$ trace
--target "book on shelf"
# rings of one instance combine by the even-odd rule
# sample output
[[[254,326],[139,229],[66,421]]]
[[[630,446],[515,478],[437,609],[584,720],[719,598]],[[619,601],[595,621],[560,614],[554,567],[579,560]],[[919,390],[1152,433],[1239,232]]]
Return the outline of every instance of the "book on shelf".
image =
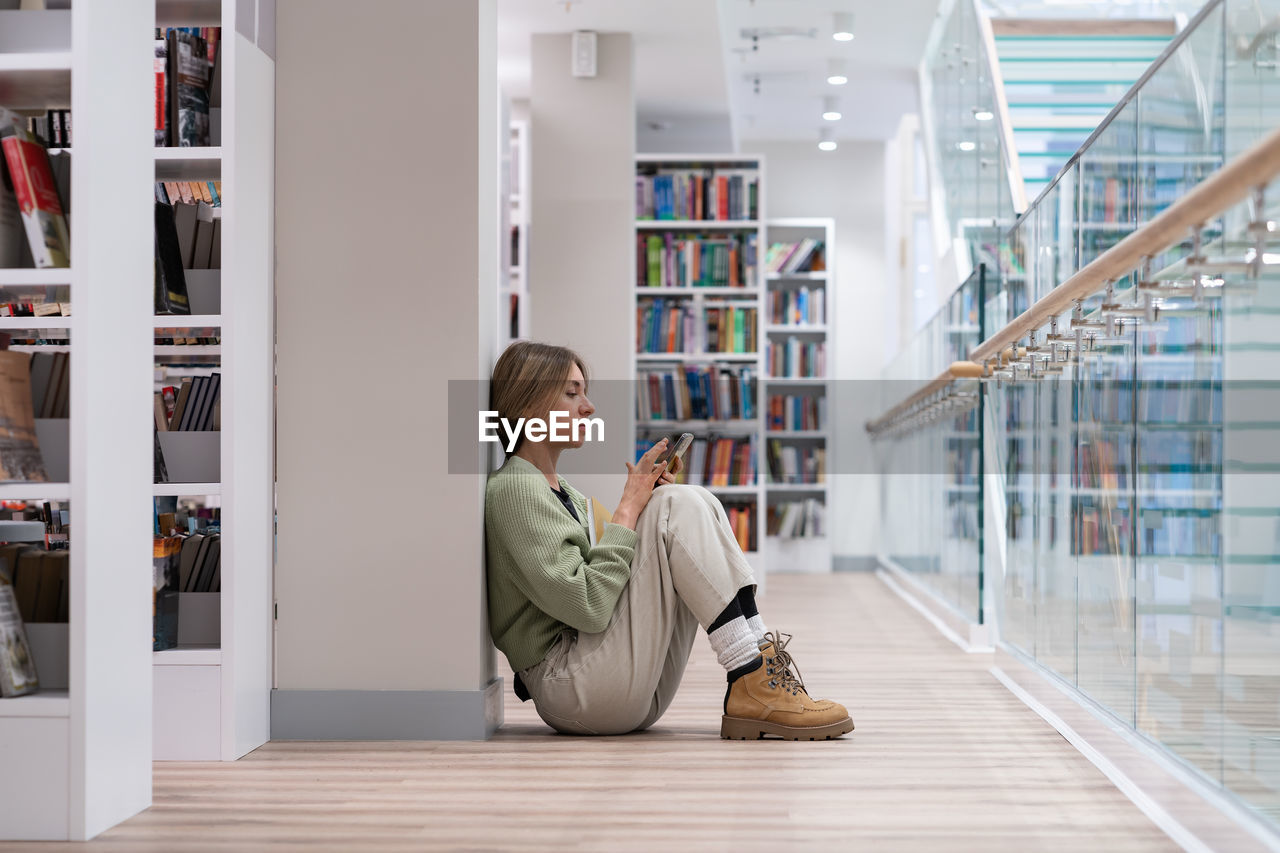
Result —
[[[170,28],[165,34],[167,70],[166,90],[167,102],[167,144],[174,147],[195,147],[208,146],[210,142],[209,104],[210,67],[207,40],[191,29]]]
[[[66,548],[48,549],[27,544],[15,543],[5,547],[14,567],[13,587],[19,611],[24,621],[32,623],[65,623],[69,620],[70,564],[70,552]]]
[[[180,499],[176,496],[158,496],[153,499],[154,503],[154,535],[158,537],[185,534],[203,534],[220,532],[220,507],[207,505],[189,498]]]
[[[640,367],[635,385],[637,397],[637,421],[642,422],[656,420],[713,420],[752,419],[756,416],[755,391],[756,368],[749,365],[680,365],[669,367]]]
[[[747,306],[726,302],[698,305],[691,304],[687,300],[652,297],[642,302],[637,311],[637,351],[641,353],[751,353],[756,351],[757,329],[757,310],[754,305]]]
[[[13,586],[0,581],[0,697],[7,698],[29,694],[38,689],[39,683],[34,661],[27,638],[23,622],[15,598]]]
[[[731,501],[723,502],[726,514],[740,549],[745,552],[753,552],[758,550],[757,540],[756,507],[754,503],[740,503]]]
[[[155,280],[154,289],[155,314],[191,314],[180,243],[173,208],[164,201],[156,200],[154,207]]]
[[[825,396],[782,395],[770,395],[768,402],[767,429],[773,431],[816,431],[825,429],[827,418],[827,401]]]
[[[0,108],[0,143],[9,180],[15,196],[29,251],[36,268],[65,268],[70,266],[70,236],[48,152],[42,141],[26,129],[23,122],[8,110]]]
[[[44,116],[31,116],[26,119],[26,127],[29,132],[46,141],[51,148],[71,148],[71,111],[66,108],[56,110],[47,110]]]
[[[779,502],[768,506],[766,521],[766,535],[792,539],[819,538],[826,536],[826,508],[823,502],[815,497],[802,500]]]
[[[153,61],[155,118],[155,146],[182,147],[210,144],[209,110],[221,106],[220,27],[197,27],[199,28],[155,29]],[[194,134],[192,143],[184,143],[182,139],[184,129],[181,123],[184,111],[195,111],[190,117],[194,123],[185,128]],[[179,46],[178,54],[172,53],[176,42]],[[203,115],[203,136],[199,129]]]
[[[15,188],[2,152],[0,150],[0,268],[18,268],[33,266],[26,240],[26,231],[18,204]]]
[[[825,342],[817,341],[805,342],[792,335],[784,341],[768,340],[767,345],[766,360],[771,376],[785,378],[824,378],[827,372]]]
[[[746,287],[755,283],[756,269],[756,233],[717,235],[649,232],[637,234],[637,287]]]
[[[676,482],[715,487],[755,485],[757,479],[756,460],[756,438],[754,434],[735,437],[725,437],[712,434],[695,438],[685,456],[685,465],[676,476]],[[646,439],[637,439],[636,444],[636,456],[637,460],[653,443]]]
[[[177,234],[178,256],[184,269],[218,269],[221,265],[221,181],[163,181],[155,183],[156,202],[169,205]]]
[[[0,352],[0,479],[33,482],[46,482],[47,476],[35,433],[33,398],[31,386],[31,366],[28,354],[5,350]]]
[[[167,386],[154,394],[155,427],[160,432],[182,431],[216,431],[220,425],[220,373],[215,372],[207,376],[184,377],[179,388]]]
[[[174,648],[177,644],[179,612],[178,599],[178,567],[183,543],[179,537],[156,537],[153,541],[153,652]]]
[[[826,323],[825,298],[825,288],[821,287],[810,289],[807,285],[797,289],[781,288],[772,290],[768,293],[770,322],[779,325],[821,325]]]
[[[154,40],[153,67],[154,93],[154,145],[159,148],[168,145],[168,40],[162,36],[158,28]]]
[[[771,244],[766,252],[765,267],[768,272],[774,274],[785,274],[822,271],[826,270],[823,241],[807,237],[795,242],[776,242]]]
[[[64,419],[69,417],[70,392],[70,353],[56,352],[54,353],[33,353],[30,357],[29,379],[31,394],[33,416],[45,419]]]
[[[758,219],[759,173],[755,168],[732,169],[728,168],[673,168],[662,166],[642,166],[635,180],[637,220],[739,221]]]
[[[771,484],[789,484],[812,485],[825,483],[826,465],[826,451],[824,447],[801,447],[783,444],[779,439],[774,438],[767,442],[767,461]]]

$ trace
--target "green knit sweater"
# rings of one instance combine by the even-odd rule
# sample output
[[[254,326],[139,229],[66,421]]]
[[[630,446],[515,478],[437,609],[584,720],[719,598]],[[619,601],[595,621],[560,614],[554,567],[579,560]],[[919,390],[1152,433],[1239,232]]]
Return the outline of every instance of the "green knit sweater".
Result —
[[[575,522],[535,465],[514,455],[487,481],[485,512],[488,607],[490,633],[495,646],[504,653],[516,673],[541,661],[566,625],[584,633],[598,633],[606,627],[629,577],[638,535],[627,527],[609,523],[595,547],[590,546],[586,523],[587,500],[560,477],[560,488],[571,496],[581,522]]]

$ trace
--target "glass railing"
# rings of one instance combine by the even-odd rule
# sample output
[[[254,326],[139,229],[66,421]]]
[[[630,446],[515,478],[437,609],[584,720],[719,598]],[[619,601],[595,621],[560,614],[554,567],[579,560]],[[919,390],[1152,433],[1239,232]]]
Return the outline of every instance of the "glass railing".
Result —
[[[995,264],[1001,236],[1011,224],[1016,213],[1026,208],[1025,192],[1012,145],[1012,133],[1001,93],[998,63],[989,24],[980,13],[975,0],[955,0],[944,7],[944,17],[933,27],[922,76],[923,128],[930,151],[931,185],[941,207],[937,214],[946,219],[951,244],[966,246],[969,256],[956,259],[961,279],[980,263]]]
[[[882,554],[921,582],[965,620],[978,624],[983,623],[981,534],[982,506],[982,440],[980,410],[974,406],[914,431],[878,442],[882,465],[882,506],[911,510],[884,513]],[[883,386],[890,397],[903,392],[915,382],[932,377],[952,362],[963,359],[983,338],[981,310],[986,268],[980,264],[890,368]],[[970,391],[977,395],[976,381]]]
[[[1076,307],[1074,317],[1028,332],[1022,343],[1038,346],[1035,381],[984,383],[982,464],[997,510],[983,515],[978,576],[966,570],[966,556],[945,550],[950,528],[939,520],[932,541],[920,542],[926,522],[894,531],[891,520],[927,503],[928,484],[885,482],[886,553],[922,577],[952,607],[989,589],[1000,641],[1076,689],[1280,829],[1280,180],[1262,194],[1230,209]],[[991,260],[982,291],[982,334],[989,336],[1280,124],[1280,0],[1220,0],[1207,4],[1043,193],[983,256]],[[940,484],[967,476],[968,459],[950,455],[952,427],[934,424],[879,439],[888,461],[908,452]],[[932,378],[946,355],[932,326],[912,348],[916,378]],[[934,512],[944,520],[948,504],[938,498]]]

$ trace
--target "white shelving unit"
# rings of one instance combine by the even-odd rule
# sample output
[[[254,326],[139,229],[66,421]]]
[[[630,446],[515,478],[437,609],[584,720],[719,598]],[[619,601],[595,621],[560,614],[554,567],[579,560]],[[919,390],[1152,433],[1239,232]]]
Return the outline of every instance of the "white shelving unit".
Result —
[[[505,242],[503,252],[506,263],[500,273],[503,277],[499,284],[499,350],[516,339],[526,338],[530,335],[529,283],[530,194],[529,181],[530,172],[529,122],[522,120],[509,121],[510,134],[508,155],[504,160],[506,175],[504,182],[508,204],[502,218],[505,223],[502,238]],[[510,299],[518,299],[516,315],[516,334],[512,336]],[[509,251],[513,231],[518,234],[516,252]]]
[[[765,337],[780,344],[793,335],[803,342],[825,342],[827,375],[835,363],[829,324],[833,317],[834,275],[834,220],[827,218],[782,218],[766,220],[766,247],[775,242],[792,242],[805,237],[821,240],[825,270],[764,274],[767,290],[765,305],[769,311],[773,293],[780,290],[821,289],[824,293],[824,323],[774,323],[771,313],[766,315]],[[824,448],[826,465],[823,483],[773,483],[766,475],[765,490],[766,505],[774,507],[782,503],[816,499],[829,511],[824,523],[831,525],[829,490],[834,442],[830,440],[830,423],[825,423],[819,429],[797,430],[765,430],[764,439],[804,449]],[[831,538],[829,532],[821,536],[786,537],[768,536],[764,538],[767,562],[773,571],[794,572],[828,572],[832,566]],[[805,378],[767,376],[763,401],[766,424],[768,416],[768,402],[771,396],[800,395],[831,399],[829,377]],[[768,445],[762,447],[763,471],[767,474]]]
[[[257,9],[226,0],[114,0],[110,3],[75,3],[70,11],[0,11],[0,37],[0,105],[32,110],[70,107],[76,118],[72,168],[72,268],[57,270],[0,269],[0,286],[14,293],[69,287],[73,317],[6,319],[5,329],[66,329],[66,344],[15,349],[71,352],[69,482],[0,485],[1,498],[69,501],[72,523],[70,622],[28,626],[44,690],[26,698],[0,700],[0,803],[0,840],[84,840],[92,837],[150,805],[153,758],[235,759],[269,739],[273,506],[273,330],[272,267],[274,62],[258,42]],[[151,648],[152,591],[150,498],[171,494],[215,496],[223,509],[222,588],[216,611],[221,643],[156,653]],[[219,314],[157,318],[153,312],[154,233],[151,186],[156,179],[223,180],[223,271]],[[221,25],[222,147],[155,150],[148,133],[153,117],[153,27]],[[152,484],[152,399],[156,364],[192,358],[217,364],[222,376],[221,478],[218,482]],[[156,346],[157,329],[218,327],[221,346]],[[39,31],[70,50],[23,54],[11,34]]]
[[[76,316],[65,325],[71,331],[69,475],[67,483],[5,484],[5,498],[69,500],[74,533],[70,570],[69,624],[53,628],[54,644],[61,644],[65,665],[42,674],[47,690],[20,699],[0,699],[0,804],[0,840],[76,840],[89,838],[149,806],[151,794],[150,520],[147,508],[150,487],[149,382],[153,257],[153,219],[149,192],[153,157],[133,128],[151,126],[153,0],[120,0],[110,3],[76,3],[71,11],[0,11],[0,104],[19,110],[71,109],[75,114],[76,153],[72,168],[71,269],[3,270],[0,285],[21,292],[53,286],[68,287]],[[52,327],[51,318],[30,318],[30,328]]]
[[[192,274],[219,277],[220,313],[184,316],[152,316],[149,321],[155,329],[218,327],[221,345],[155,347],[156,363],[213,362],[221,376],[220,481],[153,484],[152,495],[196,497],[220,509],[222,551],[217,637],[152,654],[154,674],[154,757],[158,760],[235,760],[270,738],[270,692],[272,685],[272,588],[274,517],[274,344],[273,254],[275,77],[273,36],[260,26],[254,7],[223,0],[156,0],[157,26],[221,26],[221,145],[202,148],[153,148],[155,180],[221,180],[222,269]],[[184,372],[179,366],[173,373],[211,372],[209,368]]]
[[[757,481],[752,485],[706,486],[712,493],[730,500],[729,505],[742,503],[748,497],[755,506],[755,539],[758,549],[745,553],[758,581],[763,585],[766,567],[764,550],[765,518],[764,483],[766,472],[762,438],[764,427],[764,387],[765,293],[763,265],[765,243],[764,214],[766,207],[764,157],[756,155],[695,154],[638,155],[637,170],[697,168],[702,169],[752,170],[758,174],[757,218],[750,220],[636,220],[637,236],[655,232],[673,231],[723,236],[728,230],[744,235],[754,232],[757,246],[756,276],[741,287],[716,286],[694,287],[641,287],[632,281],[635,311],[640,311],[642,297],[686,297],[695,305],[698,314],[710,304],[724,305],[730,296],[734,305],[755,308],[757,313],[756,351],[749,353],[634,353],[631,374],[637,377],[639,367],[691,364],[722,365],[738,367],[754,366],[757,379],[755,390],[757,418],[722,421],[692,420],[637,420],[637,438],[653,440],[665,435],[687,431],[699,437],[713,434],[731,439],[754,433],[757,440]]]

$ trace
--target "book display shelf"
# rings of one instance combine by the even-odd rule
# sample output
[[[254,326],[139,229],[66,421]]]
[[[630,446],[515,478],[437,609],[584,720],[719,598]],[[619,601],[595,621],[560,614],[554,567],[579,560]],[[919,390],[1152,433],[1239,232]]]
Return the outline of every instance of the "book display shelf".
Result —
[[[767,220],[764,252],[766,359],[765,389],[766,559],[772,571],[826,572],[831,570],[832,558],[827,517],[831,471],[828,403],[830,399],[829,377],[832,366],[830,323],[833,313],[835,271],[833,262],[834,222],[831,218],[787,218]]]
[[[766,302],[763,273],[765,164],[762,157],[745,155],[642,155],[636,158],[636,339],[634,371],[637,381],[637,455],[660,438],[690,432],[695,436],[679,481],[703,485],[719,497],[758,578],[763,578],[765,529],[764,400]]]
[[[185,271],[192,302],[190,316],[154,315],[156,328],[185,330],[188,341],[216,332],[220,346],[156,346],[155,388],[180,385],[182,377],[220,375],[220,429],[212,433],[160,433],[169,477],[152,487],[155,496],[174,496],[182,506],[217,510],[221,549],[219,592],[179,592],[177,648],[154,652],[154,758],[158,760],[233,760],[269,740],[269,715],[274,494],[273,404],[274,347],[272,225],[274,174],[274,23],[268,10],[215,0],[156,0],[157,27],[221,27],[221,103],[211,103],[211,147],[154,148],[156,180],[219,181],[221,186],[222,268]],[[174,441],[183,438],[198,442],[192,450]]]
[[[27,635],[42,688],[26,696],[0,699],[0,751],[7,769],[0,782],[0,839],[89,839],[150,805],[152,759],[235,759],[269,739],[273,502],[273,339],[272,258],[274,68],[271,6],[202,0],[75,1],[61,9],[0,11],[0,105],[28,116],[68,109],[75,118],[69,189],[70,269],[0,268],[1,302],[59,301],[72,307],[64,317],[4,318],[4,328],[34,359],[63,356],[70,380],[64,416],[36,427],[49,482],[4,482],[0,498],[51,504],[70,520],[66,621],[26,623]],[[155,148],[150,130],[155,122],[155,27],[221,27],[221,93],[210,109],[211,145],[194,148]],[[177,648],[153,652],[153,538],[156,498],[219,509],[222,538],[219,592],[181,596]],[[186,270],[192,314],[155,314],[156,181],[221,182],[221,267]],[[168,432],[163,443],[170,477],[155,483],[155,391],[189,377],[220,375],[220,431]]]
[[[508,202],[504,215],[504,261],[501,273],[499,309],[500,314],[499,351],[512,342],[529,337],[529,217],[530,205],[529,122],[524,120],[509,121],[510,132],[509,146],[504,157],[504,194]]]

